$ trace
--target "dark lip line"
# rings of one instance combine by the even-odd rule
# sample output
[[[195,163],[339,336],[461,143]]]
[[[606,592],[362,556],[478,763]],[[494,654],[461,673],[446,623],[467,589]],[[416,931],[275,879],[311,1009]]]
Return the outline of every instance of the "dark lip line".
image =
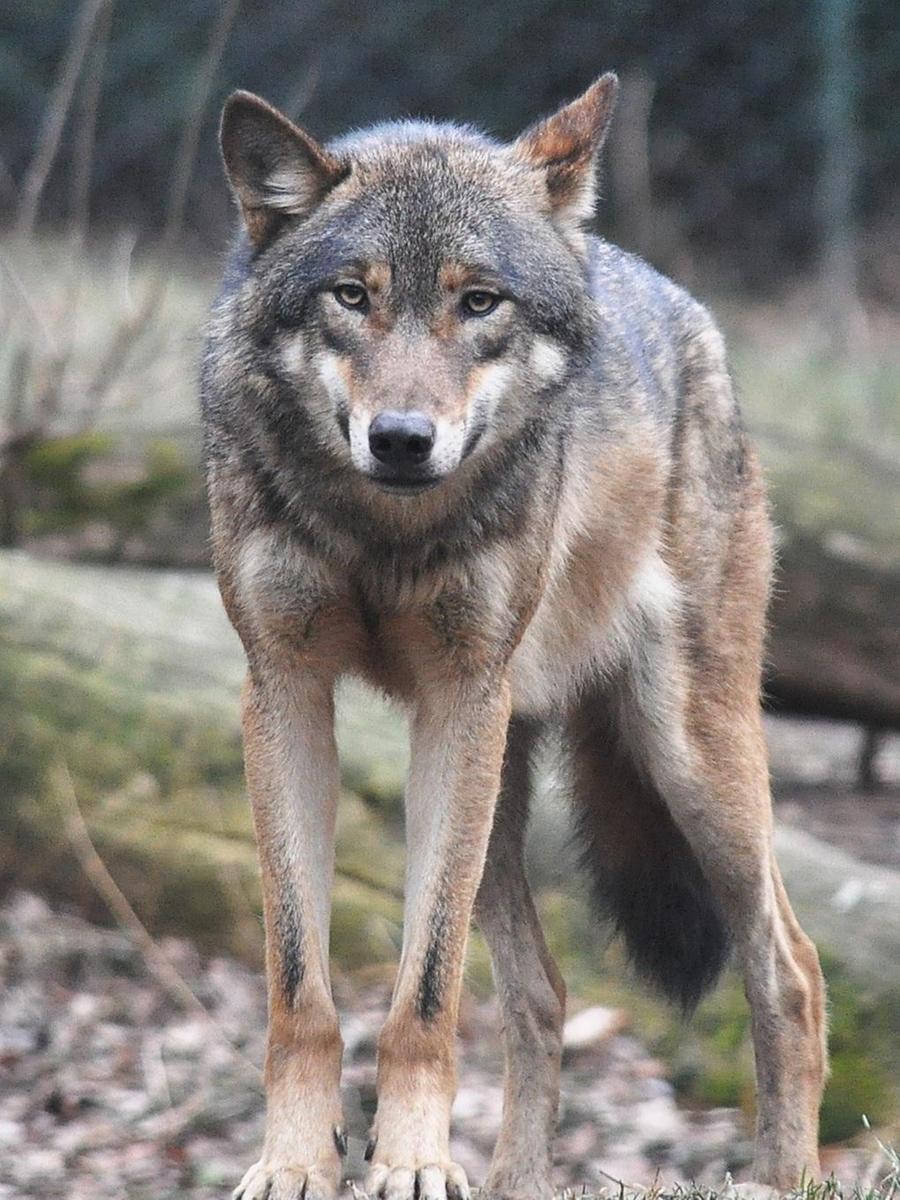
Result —
[[[387,479],[382,479],[371,475],[367,477],[382,491],[394,495],[415,495],[432,489],[441,482],[443,477],[437,477],[419,480],[401,481],[394,481]]]

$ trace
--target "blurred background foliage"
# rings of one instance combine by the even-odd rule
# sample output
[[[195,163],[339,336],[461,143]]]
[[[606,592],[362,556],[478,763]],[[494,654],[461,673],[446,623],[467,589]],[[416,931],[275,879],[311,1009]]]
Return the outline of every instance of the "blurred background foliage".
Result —
[[[338,0],[291,4],[255,0],[238,11],[217,78],[215,100],[237,85],[258,91],[325,137],[368,121],[412,114],[471,121],[504,138],[583,88],[601,70],[613,66],[624,78],[623,105],[607,168],[611,203],[602,220],[615,236],[669,268],[697,269],[718,285],[772,293],[815,266],[840,188],[835,171],[854,177],[846,213],[856,225],[867,294],[895,298],[897,243],[891,217],[898,199],[900,133],[894,112],[900,79],[900,25],[893,0],[702,0],[694,4],[615,0],[591,6],[577,0],[493,0],[480,4],[449,4],[444,0],[390,0],[369,6]],[[213,0],[183,0],[176,12],[162,0],[119,0],[112,12],[90,194],[102,225],[160,227],[177,136],[196,84],[196,69],[219,5]],[[61,59],[71,39],[75,10],[68,0],[7,0],[0,18],[0,134],[8,184],[25,171]],[[190,191],[187,226],[201,243],[220,245],[226,223],[213,134],[217,104],[208,113]],[[65,169],[74,145],[61,155],[46,200],[45,215],[59,220],[66,212]]]

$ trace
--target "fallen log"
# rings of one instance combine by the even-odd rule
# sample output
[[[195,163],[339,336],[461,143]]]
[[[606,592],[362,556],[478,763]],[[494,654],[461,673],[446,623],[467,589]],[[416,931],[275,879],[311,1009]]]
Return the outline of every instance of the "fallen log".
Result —
[[[767,704],[772,712],[852,721],[872,729],[900,730],[900,570],[853,554],[850,547],[796,534],[783,546],[771,613],[770,664],[766,685]]]
[[[133,898],[143,897],[143,916],[166,905],[183,924],[191,901],[212,945],[233,925],[241,890],[256,889],[255,856],[241,780],[237,721],[238,695],[244,670],[242,650],[226,619],[212,578],[200,573],[91,567],[37,560],[21,552],[0,552],[0,685],[8,677],[12,686],[0,695],[0,788],[7,805],[0,821],[0,881],[45,887],[49,878],[63,885],[62,823],[43,777],[62,761],[73,773],[91,830]],[[373,912],[386,931],[400,914],[396,891],[403,870],[395,818],[406,764],[406,738],[401,720],[367,694],[353,691],[342,705],[339,736],[345,784],[361,796],[380,797],[382,805],[368,805],[347,793],[339,832],[337,921],[346,941],[360,925],[371,956]],[[900,956],[900,874],[867,864],[797,829],[781,828],[776,836],[779,858],[800,917],[822,944],[876,983],[894,981]],[[543,798],[534,822],[543,868],[571,875],[565,807],[558,797]],[[255,915],[245,941],[260,942]],[[22,853],[26,828],[33,853]],[[4,827],[16,844],[2,846]],[[155,769],[163,782],[146,778]]]

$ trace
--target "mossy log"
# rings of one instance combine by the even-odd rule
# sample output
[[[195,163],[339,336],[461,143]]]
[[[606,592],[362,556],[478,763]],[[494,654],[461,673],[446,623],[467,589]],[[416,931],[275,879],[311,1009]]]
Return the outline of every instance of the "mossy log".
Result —
[[[27,885],[76,904],[93,918],[106,916],[68,845],[58,772],[67,769],[96,847],[144,921],[156,933],[187,933],[209,950],[227,948],[247,959],[258,959],[262,948],[258,871],[249,810],[243,789],[238,700],[245,669],[243,651],[225,616],[214,582],[205,574],[90,567],[38,560],[16,551],[0,555],[0,886]],[[348,689],[339,704],[339,739],[346,792],[340,807],[334,927],[342,960],[348,964],[394,957],[400,929],[401,838],[396,828],[406,760],[405,734],[396,715],[370,703],[360,690]]]
[[[238,708],[244,654],[224,615],[214,582],[206,574],[91,567],[37,560],[21,552],[2,552],[0,561],[0,883],[27,883],[101,912],[67,845],[53,771],[66,765],[93,837],[111,870],[153,930],[190,933],[209,949],[224,946],[252,959],[261,947],[256,857],[242,779]],[[407,762],[406,734],[400,718],[361,690],[347,689],[339,703],[338,735],[346,791],[339,816],[335,930],[337,956],[349,963],[393,958],[399,937],[402,837],[399,801]],[[887,964],[900,962],[900,883],[896,872],[869,866],[804,834],[781,829],[778,844],[780,861],[802,920],[837,956],[876,982],[897,978]],[[565,822],[537,820],[545,859],[564,861]]]

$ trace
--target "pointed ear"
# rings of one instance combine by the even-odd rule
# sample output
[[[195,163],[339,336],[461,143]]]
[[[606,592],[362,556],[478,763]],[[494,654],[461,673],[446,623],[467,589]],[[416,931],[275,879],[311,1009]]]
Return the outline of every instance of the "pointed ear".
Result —
[[[348,172],[348,167],[266,101],[248,92],[236,91],[226,101],[221,118],[220,145],[228,177],[241,209],[251,239],[257,246],[267,240],[287,218],[306,216]]]
[[[608,129],[618,90],[618,79],[614,73],[606,73],[578,98],[524,132],[512,146],[516,155],[531,166],[544,171],[551,210],[560,223],[573,231],[593,214],[596,198],[596,160]]]

